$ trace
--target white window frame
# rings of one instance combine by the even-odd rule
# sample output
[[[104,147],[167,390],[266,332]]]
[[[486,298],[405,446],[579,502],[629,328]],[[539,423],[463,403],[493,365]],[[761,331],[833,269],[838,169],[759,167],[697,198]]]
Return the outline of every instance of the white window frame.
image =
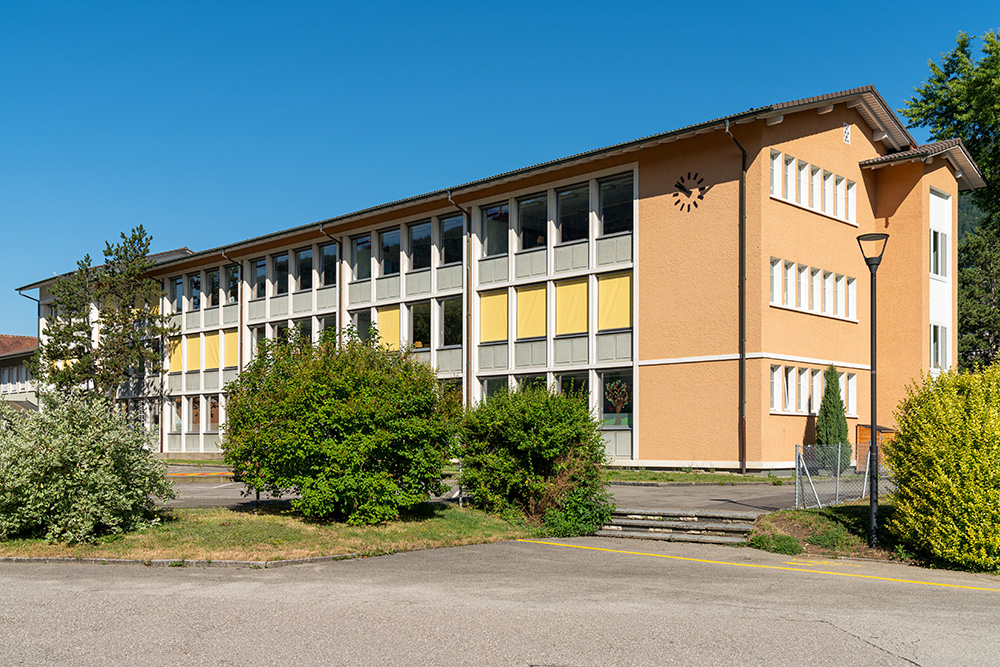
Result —
[[[798,286],[796,302],[797,308],[804,310],[809,310],[809,297],[810,293],[808,281],[809,279],[809,266],[798,264]]]
[[[856,279],[852,277],[847,277],[847,311],[844,316],[851,319],[857,319],[857,283]]]
[[[817,166],[813,166],[810,172],[812,197],[811,200],[811,209],[818,211],[822,209],[822,196],[823,192],[822,179],[822,172],[821,168]]]
[[[795,190],[796,180],[796,159],[790,155],[784,155],[784,175],[783,179],[784,191],[784,198],[791,202],[796,200]]]
[[[812,398],[810,409],[811,414],[818,414],[819,409],[823,393],[823,371],[814,368],[811,372]]]
[[[947,268],[949,263],[948,248],[948,237],[947,233],[937,230],[930,230],[930,274],[943,279],[948,277],[948,273]]]
[[[796,386],[797,375],[795,367],[787,366],[783,368],[784,392],[784,410],[787,412],[796,412],[796,401],[797,397]]]
[[[823,303],[823,314],[832,315],[834,308],[834,275],[832,272],[823,270],[823,290],[824,294]]]
[[[793,306],[794,302],[795,280],[795,262],[784,261],[784,276],[783,285],[784,291],[782,304],[786,306]]]
[[[812,296],[811,305],[811,311],[815,313],[822,312],[823,297],[822,270],[818,268],[812,268],[810,272],[811,292]]]
[[[835,217],[843,220],[847,220],[846,205],[846,181],[843,176],[835,175]]]
[[[823,199],[822,212],[833,217],[834,213],[834,173],[824,170],[823,175]]]
[[[810,401],[810,394],[809,369],[805,368],[798,368],[798,382],[799,398],[797,411],[801,413],[806,413],[809,411]]]
[[[854,373],[847,373],[847,385],[848,401],[846,410],[849,415],[853,416],[857,416],[857,375]]]
[[[780,304],[782,301],[782,278],[781,273],[782,259],[771,257],[771,280],[770,299],[772,304]]]
[[[782,367],[779,365],[771,365],[771,380],[770,384],[771,394],[771,410],[777,412],[781,412],[782,402]]]
[[[857,219],[857,215],[856,211],[857,205],[857,191],[856,182],[848,180],[847,183],[847,202],[846,221],[856,225]]]
[[[798,163],[798,188],[796,202],[805,207],[809,207],[809,194],[810,190],[809,185],[809,163],[799,160]]]
[[[771,150],[770,175],[770,195],[781,198],[782,194],[781,187],[781,177],[782,155],[779,151]]]

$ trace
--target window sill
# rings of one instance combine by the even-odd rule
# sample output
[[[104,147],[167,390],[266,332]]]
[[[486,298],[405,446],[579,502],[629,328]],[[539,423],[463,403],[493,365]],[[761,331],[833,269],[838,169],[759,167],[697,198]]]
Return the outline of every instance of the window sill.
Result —
[[[597,335],[610,334],[631,333],[633,329],[632,327],[621,327],[623,328],[610,329],[606,329],[598,330]]]
[[[463,263],[461,259],[460,260],[441,264],[437,268],[441,269],[442,268],[446,268],[458,266],[462,266]]]
[[[304,289],[298,290],[292,293],[295,295],[312,293],[311,292],[313,291],[312,287]]]
[[[429,266],[427,267],[422,267],[410,270],[406,272],[407,276],[424,273],[428,273],[431,271],[431,267]]]
[[[837,315],[828,314],[777,303],[770,303],[770,307],[784,310],[809,315],[835,320],[857,324],[860,321],[856,318],[850,318]]]
[[[602,430],[619,431],[630,431],[633,429],[633,425],[621,425],[605,424],[601,425]]]
[[[782,411],[771,409],[768,413],[773,416],[806,417],[814,417],[818,416],[818,412],[804,412]],[[859,418],[858,414],[849,413],[845,413],[845,417],[848,419],[857,419]]]
[[[370,283],[371,279],[372,278],[361,278],[363,279],[359,279],[349,282],[349,285],[356,285],[366,283]]]
[[[462,344],[456,344],[454,345],[447,345],[436,348],[437,351],[459,350],[463,348]],[[431,348],[422,348],[429,350]]]
[[[852,221],[844,218],[838,217],[785,198],[772,194],[769,196],[773,200],[787,204],[799,209],[813,213],[828,219],[832,220],[855,227],[859,227],[858,221]]]
[[[547,246],[543,245],[528,249],[523,249],[515,253],[515,256],[523,255],[540,252],[543,252],[547,250]]]
[[[602,234],[598,236],[598,240],[618,238],[632,234],[634,230],[630,230],[615,232],[607,234]]]
[[[548,337],[543,335],[543,336],[528,337],[524,338],[519,338],[515,339],[515,343],[527,343],[545,341]]]
[[[578,332],[561,334],[557,334],[554,336],[554,340],[568,340],[575,339],[586,338],[589,333],[585,331],[583,332]]]
[[[930,273],[930,279],[941,283],[946,284],[951,283],[947,276],[943,276],[939,274]]]
[[[576,239],[571,241],[562,241],[554,245],[556,248],[569,247],[580,245],[584,245],[589,243],[589,238],[584,238],[580,239]]]
[[[509,342],[506,340],[499,341],[483,341],[478,344],[482,347],[485,346],[506,346]]]
[[[479,261],[481,263],[488,260],[495,260],[501,258],[508,258],[508,253],[504,253],[499,253],[491,255],[486,255],[480,258]]]
[[[393,278],[398,278],[400,275],[400,271],[395,271],[397,272],[389,273],[385,273],[379,276],[378,279]]]

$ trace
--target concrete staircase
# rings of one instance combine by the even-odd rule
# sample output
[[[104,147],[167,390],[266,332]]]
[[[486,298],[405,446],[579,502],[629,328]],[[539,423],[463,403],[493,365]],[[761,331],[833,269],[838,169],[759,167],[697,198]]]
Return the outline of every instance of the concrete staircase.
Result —
[[[595,535],[609,537],[737,545],[745,543],[756,519],[762,513],[756,512],[713,510],[661,510],[618,508],[613,513],[611,522],[598,531]]]

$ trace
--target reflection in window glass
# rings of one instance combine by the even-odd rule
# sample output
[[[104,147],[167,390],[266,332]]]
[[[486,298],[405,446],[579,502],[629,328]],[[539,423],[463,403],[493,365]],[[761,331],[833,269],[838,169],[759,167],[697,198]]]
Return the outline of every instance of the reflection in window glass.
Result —
[[[321,265],[322,275],[321,279],[323,286],[331,286],[337,284],[337,270],[338,248],[337,244],[332,243],[327,245],[321,246],[320,250],[322,266]]]
[[[296,320],[294,324],[303,340],[308,341],[312,341],[312,318],[303,318],[305,319]]]
[[[201,402],[200,397],[194,396],[189,398],[189,432],[200,432],[201,416]]]
[[[508,381],[506,376],[503,376],[495,378],[485,378],[483,381],[483,393],[485,398],[489,398],[503,391],[508,390]]]
[[[393,275],[400,273],[400,231],[399,228],[380,233],[380,258],[382,275]]]
[[[220,407],[219,398],[216,394],[208,398],[209,419],[208,428],[207,430],[211,432],[218,432],[220,424]]]
[[[509,204],[503,203],[487,207],[483,210],[484,240],[484,252],[486,256],[495,256],[508,254]]]
[[[354,278],[356,280],[363,280],[371,278],[371,237],[366,235],[352,239],[352,255]]]
[[[337,321],[337,316],[334,314],[323,317],[322,322],[322,329],[325,333],[325,331],[330,330],[334,333],[336,333]]]
[[[546,376],[544,375],[530,375],[516,377],[519,389],[523,390],[527,389],[536,388],[545,389],[547,386]]]
[[[560,234],[560,242],[564,243],[589,238],[589,186],[585,184],[557,192],[558,227]]]
[[[423,222],[409,226],[410,270],[425,269],[431,266],[431,222]]]
[[[442,264],[458,263],[462,261],[463,255],[462,249],[463,239],[463,219],[462,214],[441,219],[441,227],[442,233],[441,240]]]
[[[169,297],[173,312],[181,312],[183,305],[183,277],[177,277],[171,280],[169,290]],[[54,311],[50,316],[50,318],[55,319]]]
[[[602,422],[605,426],[612,426],[631,427],[633,423],[632,413],[633,397],[633,390],[632,375],[630,371],[614,371],[601,373],[602,391],[602,410],[601,414]]]
[[[559,384],[560,392],[565,395],[577,395],[588,399],[589,393],[589,382],[587,373],[579,374],[564,374],[559,377]]]
[[[631,232],[633,227],[633,176],[629,174],[600,182],[600,212],[602,224],[602,234],[606,235],[625,232]]]
[[[239,267],[235,265],[226,266],[226,302],[231,304],[239,302],[240,275]]]
[[[527,250],[538,247],[546,246],[548,212],[547,211],[547,195],[543,193],[538,195],[518,201],[518,215],[521,250]]]
[[[370,335],[371,323],[371,314],[370,310],[366,309],[365,310],[357,311],[352,314],[352,318],[359,340],[363,341],[367,341]]]
[[[288,275],[289,269],[287,252],[273,256],[273,268],[275,288],[275,294],[279,295],[288,293]]]
[[[313,261],[312,248],[301,250],[296,252],[296,265],[295,269],[297,283],[295,288],[299,291],[303,291],[312,289],[313,275]]]
[[[463,306],[461,297],[446,299],[441,301],[444,325],[443,330],[443,338],[442,342],[443,346],[458,346],[462,344],[462,322]]]
[[[416,348],[426,348],[430,346],[431,317],[431,306],[429,301],[415,303],[411,307],[411,344]]]
[[[280,343],[285,343],[288,341],[289,333],[289,327],[286,321],[276,325],[275,328],[275,339]]]
[[[177,397],[172,399],[170,429],[171,432],[181,432],[183,423],[182,418],[182,397]]]
[[[253,298],[262,298],[266,296],[266,261],[262,258],[251,263],[251,277],[253,289]]]
[[[194,274],[189,276],[189,289],[190,305],[192,310],[199,310],[201,307],[201,279],[200,274]]]
[[[205,290],[205,295],[208,307],[214,307],[219,305],[220,281],[220,273],[219,269],[213,269],[205,272],[205,277],[206,281]]]

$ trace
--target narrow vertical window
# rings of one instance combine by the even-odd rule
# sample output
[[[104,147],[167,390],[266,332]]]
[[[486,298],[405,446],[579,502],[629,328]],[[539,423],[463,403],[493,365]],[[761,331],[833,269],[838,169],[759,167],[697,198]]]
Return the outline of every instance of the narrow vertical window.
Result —
[[[772,150],[770,164],[770,193],[772,196],[781,197],[782,192],[781,189],[782,158],[780,152]]]
[[[834,176],[831,172],[823,171],[824,194],[822,211],[831,216],[835,214],[834,201]]]
[[[170,424],[170,431],[176,433],[181,431],[183,426],[182,412],[183,410],[183,399],[180,397],[176,397],[171,400],[171,407],[170,411],[171,415]]]
[[[220,425],[220,404],[218,395],[213,395],[208,397],[208,425],[207,430],[210,432],[218,432]]]
[[[823,276],[824,290],[823,313],[828,315],[833,313],[834,309],[834,276],[832,272],[824,271]]]
[[[857,415],[857,375],[853,373],[849,373],[848,376],[847,386],[848,398],[847,412],[851,415]]]
[[[201,278],[200,274],[193,274],[188,277],[189,293],[189,301],[188,301],[191,310],[199,310],[201,307]]]
[[[393,306],[377,309],[378,319],[378,331],[381,344],[391,350],[398,350],[400,343],[400,305]]]
[[[799,412],[804,413],[809,411],[809,398],[810,386],[809,369],[802,368],[798,370],[798,385],[799,395],[797,408]]]
[[[413,304],[410,309],[410,343],[414,348],[421,349],[430,347],[431,327],[431,306],[429,301],[421,301]]]
[[[352,312],[352,322],[355,328],[359,340],[363,342],[368,340],[370,334],[371,324],[371,313],[369,309]]]
[[[306,291],[312,289],[313,281],[313,252],[311,248],[296,251],[295,259],[296,287],[297,291]]]
[[[836,301],[835,314],[841,317],[847,317],[847,286],[846,277],[838,274],[836,277]]]
[[[794,305],[795,285],[795,264],[791,262],[784,262],[784,286],[783,305],[790,306]]]
[[[189,400],[189,432],[195,433],[200,431],[201,423],[201,400],[199,396],[192,396]]]
[[[355,281],[366,280],[371,278],[371,238],[369,234],[352,239],[352,267]]]
[[[796,302],[796,307],[807,311],[809,307],[809,287],[808,283],[809,273],[808,267],[804,265],[798,265],[798,286]]]
[[[308,342],[312,342],[312,318],[308,317],[294,321],[293,325],[297,331],[301,339]]]
[[[182,277],[177,277],[170,280],[169,296],[170,302],[173,312],[178,313],[183,310],[184,294],[184,285]],[[54,314],[50,317],[55,318]]]
[[[821,171],[819,167],[814,166],[810,168],[811,191],[811,202],[810,207],[814,210],[822,210],[822,184]]]
[[[632,375],[631,371],[612,371],[601,373],[602,394],[601,407],[602,424],[606,427],[621,427],[630,428],[634,425],[633,416],[633,405],[634,391]]]
[[[396,275],[400,272],[400,246],[401,236],[399,228],[386,231],[379,233],[380,244],[379,249],[380,254],[379,257],[382,276]]]
[[[253,290],[253,298],[262,298],[266,296],[267,276],[266,261],[262,258],[251,262],[251,275]]]
[[[238,303],[240,296],[240,269],[238,265],[230,265],[225,268],[225,276],[226,282],[225,286],[226,294],[226,303],[231,304]]]
[[[777,365],[772,365],[770,377],[770,409],[773,411],[781,411],[782,407],[782,367]]]
[[[809,206],[809,164],[800,160],[798,163],[798,189],[796,202],[803,206]]]
[[[855,223],[857,219],[857,215],[856,211],[857,207],[857,200],[856,183],[849,180],[847,182],[847,205],[846,218],[848,222]]]
[[[463,259],[463,216],[460,214],[441,219],[441,260],[442,264],[450,264],[461,263]]]
[[[321,268],[321,280],[322,286],[333,286],[337,285],[338,262],[338,244],[334,243],[321,246],[319,250],[320,254]]]
[[[431,236],[431,223],[427,221],[410,225],[408,229],[409,239],[409,254],[410,264],[409,269],[411,271],[430,268],[431,264],[432,241]]]
[[[484,255],[488,257],[508,254],[509,205],[505,202],[483,208],[483,231]]]
[[[796,197],[796,181],[795,158],[786,154],[784,161],[784,197],[789,201],[795,201]]]
[[[547,196],[544,192],[518,201],[518,222],[521,250],[529,250],[534,248],[546,246],[548,217],[547,208]]]
[[[784,367],[784,394],[785,410],[789,412],[796,412],[796,381],[797,377],[795,367]]]
[[[633,230],[633,174],[624,175],[600,181],[599,186],[599,205],[602,235],[606,235],[629,232]]]
[[[589,185],[585,184],[557,191],[557,226],[560,244],[589,238]]]
[[[273,276],[275,288],[274,293],[277,295],[287,294],[288,290],[289,267],[289,263],[288,253],[280,253],[272,257],[272,264]]]
[[[215,307],[219,305],[220,299],[220,270],[217,268],[206,271],[205,276],[205,295],[208,307]]]
[[[846,208],[846,184],[845,179],[841,176],[835,176],[835,216],[842,219],[847,219]]]
[[[823,289],[821,277],[821,269],[813,268],[810,273],[811,291],[811,312],[821,312],[823,307]]]
[[[811,382],[812,383],[810,412],[813,414],[818,414],[819,409],[823,393],[822,380],[823,382],[823,372],[820,370],[811,370]]]
[[[847,303],[845,317],[857,319],[857,306],[856,283],[855,278],[849,277],[847,280]]]
[[[463,297],[457,297],[441,300],[443,326],[442,335],[442,345],[445,347],[462,345],[463,317]]]
[[[777,304],[781,303],[782,288],[781,285],[782,272],[781,268],[782,264],[782,260],[771,257],[770,300],[771,304]]]

